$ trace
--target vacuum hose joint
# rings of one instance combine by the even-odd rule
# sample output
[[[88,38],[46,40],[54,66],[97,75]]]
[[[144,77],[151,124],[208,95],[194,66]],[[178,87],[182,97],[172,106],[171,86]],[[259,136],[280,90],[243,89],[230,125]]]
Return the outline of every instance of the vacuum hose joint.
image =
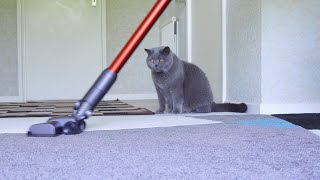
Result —
[[[73,115],[74,116],[76,120],[81,120],[89,118],[92,114],[95,108],[112,86],[115,81],[116,81],[117,75],[116,73],[108,69],[105,69],[101,74],[86,94],[79,102],[75,103]]]

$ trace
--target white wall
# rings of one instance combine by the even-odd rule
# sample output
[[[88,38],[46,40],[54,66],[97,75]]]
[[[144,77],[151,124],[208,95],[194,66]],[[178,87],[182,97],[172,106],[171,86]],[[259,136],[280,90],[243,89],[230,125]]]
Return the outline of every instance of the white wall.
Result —
[[[227,48],[226,52],[227,56],[227,97],[226,101],[252,103],[261,103],[261,47],[261,17],[260,0],[241,0],[236,1],[232,0],[227,0]]]
[[[15,0],[0,0],[0,96],[19,96],[18,81],[18,73],[17,38],[17,4]]]
[[[214,98],[216,102],[222,102],[222,7],[222,0],[189,0],[188,3],[191,3],[191,13],[192,31],[191,29],[192,36],[191,45],[192,55],[191,59],[193,63],[201,67],[207,75],[213,90]]]
[[[316,0],[295,1],[283,0],[243,0],[239,1],[227,0],[227,91],[227,101],[244,101],[254,106],[249,106],[249,112],[267,113],[301,113],[320,112],[320,50],[320,20],[320,1]]]
[[[262,102],[275,104],[280,103],[320,103],[320,0],[314,0],[292,1],[284,0],[262,0],[262,65]]]

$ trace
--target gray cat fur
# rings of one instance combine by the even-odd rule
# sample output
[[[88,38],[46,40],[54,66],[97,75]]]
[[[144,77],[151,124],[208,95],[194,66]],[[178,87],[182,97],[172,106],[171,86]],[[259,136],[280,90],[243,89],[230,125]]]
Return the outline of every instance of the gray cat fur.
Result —
[[[156,113],[163,113],[166,109],[166,104],[168,113],[187,113],[191,112],[206,113],[214,111],[219,112],[227,111],[238,112],[244,112],[248,109],[244,103],[238,104],[227,103],[223,104],[218,104],[214,103],[213,96],[208,79],[203,71],[197,66],[193,64],[180,60],[178,56],[171,51],[169,47],[164,47],[164,46],[144,50],[149,54],[146,60],[148,66],[151,70],[152,78],[158,95],[159,105],[160,107]]]

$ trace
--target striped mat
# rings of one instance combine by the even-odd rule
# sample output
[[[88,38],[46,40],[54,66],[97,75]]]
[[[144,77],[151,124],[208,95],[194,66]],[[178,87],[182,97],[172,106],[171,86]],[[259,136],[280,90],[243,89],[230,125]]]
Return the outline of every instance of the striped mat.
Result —
[[[0,118],[21,117],[49,117],[64,116],[68,116],[72,114],[73,108],[75,101],[32,101],[25,103],[0,103]],[[150,115],[155,114],[147,109],[143,108],[135,107],[119,100],[113,100],[109,101],[103,101],[98,104],[92,116],[98,116],[119,115]]]

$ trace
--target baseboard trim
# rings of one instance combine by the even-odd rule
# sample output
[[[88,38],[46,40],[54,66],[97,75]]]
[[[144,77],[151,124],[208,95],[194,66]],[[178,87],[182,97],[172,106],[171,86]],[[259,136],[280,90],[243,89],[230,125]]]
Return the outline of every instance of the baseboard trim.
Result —
[[[310,113],[320,113],[320,103],[307,103],[287,104],[268,104],[264,103],[260,104],[256,104],[252,103],[253,104],[248,103],[247,105],[248,107],[248,109],[247,113],[250,114],[266,114],[270,115],[271,114],[291,114]]]
[[[260,114],[260,104],[253,104],[247,103],[247,105],[248,109],[246,113],[251,114]]]
[[[6,102],[10,102],[8,103],[13,102],[23,102],[23,98],[20,96],[0,96],[0,102],[5,103]]]
[[[152,93],[150,94],[107,94],[104,98],[104,100],[113,100],[117,99],[122,100],[142,100],[157,99],[157,95],[156,93]]]
[[[260,114],[289,114],[308,113],[320,113],[320,103],[299,103],[297,104],[260,104]]]

